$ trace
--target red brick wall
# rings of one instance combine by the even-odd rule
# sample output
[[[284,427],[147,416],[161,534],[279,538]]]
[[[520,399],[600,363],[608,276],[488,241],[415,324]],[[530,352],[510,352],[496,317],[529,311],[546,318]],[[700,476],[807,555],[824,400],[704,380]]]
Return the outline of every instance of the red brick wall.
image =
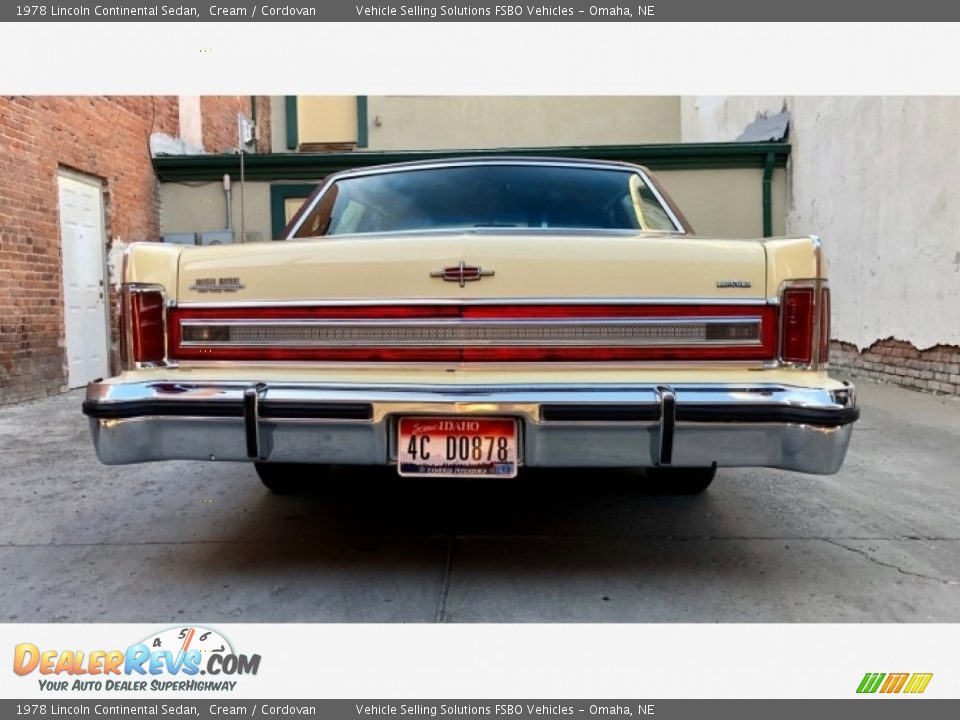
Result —
[[[232,152],[236,151],[238,144],[237,112],[242,112],[248,117],[254,117],[253,104],[251,96],[205,96],[201,98],[202,132],[204,148],[210,153]],[[270,104],[268,96],[258,96],[256,103],[256,116],[258,127],[257,152],[270,152]]]
[[[177,134],[178,114],[176,97],[0,97],[0,403],[54,394],[66,384],[57,174],[60,167],[93,176],[103,181],[108,242],[155,238],[159,231],[159,194],[149,157],[148,140],[151,130]]]
[[[941,345],[925,350],[919,350],[909,343],[889,338],[877,342],[860,353],[852,344],[835,341],[831,344],[831,367],[841,372],[916,389],[956,395],[960,394],[960,347]]]
[[[179,107],[177,97],[135,96],[85,97],[0,97],[0,403],[40,397],[61,391],[66,383],[57,174],[60,167],[92,176],[103,182],[108,250],[118,241],[153,240],[159,236],[159,190],[150,159],[148,142],[151,131],[179,135]],[[250,96],[202,99],[204,141],[210,151],[236,145],[236,110],[250,114]],[[269,101],[262,97],[257,105],[262,150],[269,150]],[[111,292],[113,315],[112,367],[117,369],[117,297]]]

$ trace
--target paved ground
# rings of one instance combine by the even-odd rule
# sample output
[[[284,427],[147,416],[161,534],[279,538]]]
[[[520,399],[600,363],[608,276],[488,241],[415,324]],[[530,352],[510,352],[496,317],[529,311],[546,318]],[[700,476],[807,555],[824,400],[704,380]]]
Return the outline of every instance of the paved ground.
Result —
[[[97,463],[76,393],[0,410],[0,621],[324,621],[946,621],[960,622],[960,401],[860,382],[862,414],[844,470],[834,477],[812,477],[776,471],[722,471],[708,493],[695,497],[667,497],[637,493],[638,474],[588,471],[540,472],[522,482],[402,481],[390,471],[347,470],[338,474],[337,491],[300,498],[273,497],[263,490],[251,467],[241,464],[183,462],[109,468]]]

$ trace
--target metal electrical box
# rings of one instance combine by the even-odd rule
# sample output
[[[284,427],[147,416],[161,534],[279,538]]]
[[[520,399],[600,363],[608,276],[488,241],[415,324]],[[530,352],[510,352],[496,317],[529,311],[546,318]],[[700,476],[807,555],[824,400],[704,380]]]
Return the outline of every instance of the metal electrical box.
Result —
[[[168,243],[188,245],[197,245],[197,238],[195,233],[167,233],[162,235],[162,240],[164,243]]]
[[[234,232],[231,230],[222,230],[220,231],[209,231],[199,233],[199,244],[205,246],[230,244],[234,243]]]

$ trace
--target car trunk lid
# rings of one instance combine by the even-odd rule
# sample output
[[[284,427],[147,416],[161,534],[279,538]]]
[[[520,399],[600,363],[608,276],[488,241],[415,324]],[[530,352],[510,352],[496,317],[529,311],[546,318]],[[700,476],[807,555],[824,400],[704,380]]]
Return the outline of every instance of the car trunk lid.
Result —
[[[630,232],[513,232],[479,230],[459,233],[403,233],[189,249],[180,256],[178,302],[183,303],[205,302],[230,303],[311,303],[324,300],[523,299],[562,298],[731,301],[763,299],[766,292],[766,259],[762,242],[712,239],[672,235],[640,235]]]

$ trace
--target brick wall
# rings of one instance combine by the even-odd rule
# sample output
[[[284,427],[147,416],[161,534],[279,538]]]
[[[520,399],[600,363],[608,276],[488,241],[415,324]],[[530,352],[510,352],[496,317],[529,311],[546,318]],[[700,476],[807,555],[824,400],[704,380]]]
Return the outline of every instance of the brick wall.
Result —
[[[177,102],[175,97],[1,97],[0,102],[0,402],[9,402],[56,393],[66,384],[57,173],[62,168],[92,176],[103,182],[108,243],[157,237],[160,200],[149,157],[148,138],[151,130],[177,134]]]
[[[238,145],[237,113],[241,112],[251,119],[254,115],[252,97],[247,96],[205,96],[201,98],[202,130],[204,148],[210,153],[235,152]],[[258,96],[256,102],[256,116],[258,127],[257,152],[270,152],[270,100],[268,96]]]
[[[944,345],[939,345],[926,350],[919,350],[909,343],[889,338],[877,342],[859,353],[852,344],[835,341],[831,344],[831,367],[843,374],[864,377],[916,389],[956,395],[960,394],[960,347]]]
[[[0,404],[62,392],[67,382],[64,331],[57,173],[62,168],[92,176],[103,184],[108,252],[118,243],[156,239],[159,234],[159,189],[149,156],[148,139],[152,131],[178,136],[179,111],[177,97],[128,96],[120,97],[0,97]],[[250,115],[250,96],[202,99],[204,136],[210,150],[235,145],[237,108]],[[269,102],[257,100],[263,150],[269,150]],[[117,323],[118,297],[109,289],[113,321],[112,368],[117,369]]]

